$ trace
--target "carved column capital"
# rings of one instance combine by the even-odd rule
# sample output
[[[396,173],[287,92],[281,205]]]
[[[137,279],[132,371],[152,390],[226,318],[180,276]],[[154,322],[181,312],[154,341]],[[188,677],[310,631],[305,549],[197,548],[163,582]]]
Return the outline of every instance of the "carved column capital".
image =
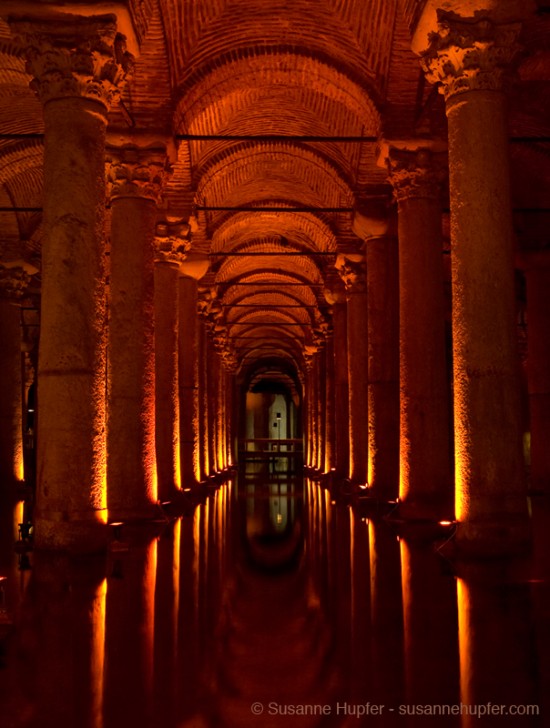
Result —
[[[397,222],[395,212],[395,205],[390,203],[388,199],[367,199],[357,200],[354,209],[354,214],[352,224],[352,228],[354,232],[358,237],[366,242],[371,239],[376,238],[385,238],[389,236],[397,234]]]
[[[446,155],[434,152],[428,148],[420,148],[412,150],[390,147],[385,158],[389,179],[393,187],[395,197],[398,203],[411,198],[426,198],[439,199],[441,192],[441,185],[447,174],[447,164]]]
[[[31,276],[23,267],[7,267],[0,263],[0,300],[12,302],[19,302],[23,297],[29,284]]]
[[[27,57],[27,72],[34,77],[30,85],[44,104],[51,100],[74,97],[89,99],[101,103],[107,110],[119,100],[121,85],[133,67],[133,57],[126,49],[125,37],[117,32],[116,16],[111,14],[104,15],[38,18],[12,17],[8,20],[13,35]]]
[[[347,293],[353,293],[364,292],[366,289],[366,271],[364,254],[359,253],[340,253],[336,258],[335,267],[343,282]]]
[[[312,371],[315,362],[315,358],[320,350],[320,345],[317,343],[313,343],[311,344],[305,345],[303,349],[305,366],[306,370],[308,373]]]
[[[430,47],[423,56],[421,64],[428,81],[439,85],[439,90],[447,100],[458,94],[474,90],[501,90],[513,64],[521,49],[517,41],[521,28],[521,23],[497,24],[486,18],[480,20],[459,18],[450,13],[439,11],[437,29],[429,35]]]
[[[197,308],[198,314],[212,324],[220,322],[220,321],[223,316],[223,307],[217,297],[217,291],[216,287],[203,287],[198,290]]]
[[[119,147],[109,146],[106,152],[106,164],[107,186],[111,200],[124,197],[135,197],[152,200],[158,203],[170,172],[169,159],[164,145],[159,145],[143,147],[130,143]]]
[[[188,238],[189,232],[189,225],[183,221],[175,222],[162,221],[157,223],[156,227],[155,244],[156,251],[155,260],[156,263],[168,263],[180,267],[183,262],[187,257],[187,253],[191,246],[191,242]]]

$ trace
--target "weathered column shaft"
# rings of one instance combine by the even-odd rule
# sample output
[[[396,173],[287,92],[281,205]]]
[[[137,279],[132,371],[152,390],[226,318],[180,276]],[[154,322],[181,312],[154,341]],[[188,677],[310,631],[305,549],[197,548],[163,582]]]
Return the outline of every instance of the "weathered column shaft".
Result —
[[[530,468],[532,488],[550,493],[550,338],[548,334],[550,327],[550,260],[547,254],[544,258],[533,256],[532,264],[528,265],[526,272],[527,294],[528,349],[527,364],[530,416]]]
[[[198,359],[199,373],[199,414],[200,424],[199,428],[200,436],[200,464],[201,462],[200,475],[201,481],[205,480],[209,474],[210,468],[208,437],[208,398],[206,368],[207,364],[207,348],[206,331],[204,321],[199,321],[199,355]]]
[[[349,407],[348,374],[347,329],[347,307],[345,299],[342,295],[341,299],[335,300],[333,307],[333,326],[335,387],[335,445],[336,455],[335,462],[336,472],[339,477],[344,477],[348,475],[349,467]]]
[[[218,371],[217,362],[210,337],[206,334],[205,362],[204,360],[205,372],[205,405],[207,413],[207,428],[206,426],[209,469],[208,468],[207,475],[212,475],[217,468],[217,455],[216,444],[217,440],[216,419],[217,381]]]
[[[445,333],[441,215],[439,196],[439,169],[432,153],[426,149],[411,152],[392,148],[389,152],[388,165],[398,204],[399,272],[400,388],[400,487],[401,515],[413,518],[449,518],[452,514],[451,468],[449,446],[449,428]]]
[[[317,394],[318,418],[318,440],[317,463],[317,469],[321,471],[325,470],[326,444],[327,404],[326,365],[326,350],[324,346],[320,351],[317,358],[318,383]]]
[[[423,63],[429,80],[441,83],[445,94],[448,121],[452,256],[454,394],[456,472],[456,512],[461,524],[458,535],[463,544],[493,537],[505,549],[526,537],[527,509],[520,412],[519,366],[517,354],[513,246],[506,109],[502,85],[503,71],[517,53],[516,39],[520,29],[520,24],[496,25],[489,20],[458,19],[450,16],[441,16],[438,31],[430,36],[431,44]],[[510,529],[505,535],[502,523],[509,523]]]
[[[354,484],[366,484],[368,472],[368,338],[366,276],[363,254],[339,255],[336,266],[346,286],[347,296],[347,328],[349,427],[350,453],[349,476]]]
[[[162,147],[147,149],[128,144],[118,149],[109,149],[109,175],[112,186],[111,241],[111,288],[109,342],[108,485],[108,504],[110,518],[123,519],[152,515],[158,498],[155,444],[155,319],[154,280],[156,201],[164,181],[166,157]]]
[[[334,340],[332,336],[327,338],[324,351],[325,361],[325,399],[326,403],[325,430],[324,440],[325,442],[325,448],[324,471],[328,472],[335,467],[335,367]],[[290,408],[288,405],[287,409],[288,415],[287,415],[290,420]]]
[[[179,280],[179,380],[180,402],[180,452],[182,480],[183,487],[192,487],[195,482],[200,481],[200,452],[199,429],[198,392],[198,353],[197,284],[196,280],[187,276],[181,276]]]
[[[22,358],[21,313],[19,301],[28,282],[28,275],[20,268],[8,269],[0,264],[0,443],[0,507],[14,504],[17,484],[24,480],[23,454],[23,409]]]
[[[399,470],[399,307],[398,252],[397,239],[392,236],[369,239],[366,246],[367,277],[369,364],[368,404],[369,420],[369,468],[368,483],[373,495],[385,499],[393,499],[398,496]]]
[[[154,274],[155,296],[155,390],[156,394],[155,423],[156,454],[158,487],[158,496],[161,501],[168,500],[178,492],[180,487],[179,398],[178,367],[178,307],[179,267],[177,263],[156,262]]]
[[[41,326],[37,390],[39,413],[37,420],[37,471],[36,544],[46,546],[65,545],[65,540],[78,540],[86,525],[78,522],[101,523],[106,517],[105,464],[105,306],[103,222],[105,198],[104,175],[105,112],[102,106],[85,98],[52,99],[44,107],[45,135],[44,164],[44,236],[42,251]],[[59,522],[66,522],[66,513],[75,526],[59,526]]]
[[[44,106],[44,172],[41,330],[38,375],[39,416],[38,421],[37,488],[35,516],[35,545],[48,548],[96,548],[104,537],[100,526],[106,520],[105,464],[105,344],[104,212],[105,202],[104,171],[105,128],[108,108],[117,95],[117,84],[123,77],[128,55],[123,53],[122,39],[117,37],[115,15],[72,17],[66,22],[59,19],[10,19],[11,28],[26,52],[29,71],[34,77],[33,85]]]

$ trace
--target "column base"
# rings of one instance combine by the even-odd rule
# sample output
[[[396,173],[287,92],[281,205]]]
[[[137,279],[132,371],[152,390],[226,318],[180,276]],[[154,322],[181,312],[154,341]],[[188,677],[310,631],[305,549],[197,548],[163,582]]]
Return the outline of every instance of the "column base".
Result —
[[[118,522],[129,523],[133,523],[137,524],[157,519],[163,517],[163,513],[160,503],[154,502],[148,502],[141,505],[128,508],[123,508],[113,507],[108,509],[108,519],[109,523]]]
[[[78,514],[74,515],[63,512],[55,512],[42,515],[36,514],[34,528],[34,549],[39,550],[65,551],[76,554],[96,553],[106,549],[108,542],[108,529],[106,525],[107,510],[99,511],[93,511],[88,514]],[[106,521],[101,520],[102,515]]]
[[[443,502],[439,499],[427,499],[399,500],[395,509],[392,513],[392,520],[435,522],[452,520],[454,517],[452,505]]]
[[[452,546],[458,557],[487,558],[513,557],[528,554],[532,547],[532,531],[531,522],[528,517],[510,517],[492,521],[464,521],[457,524]]]

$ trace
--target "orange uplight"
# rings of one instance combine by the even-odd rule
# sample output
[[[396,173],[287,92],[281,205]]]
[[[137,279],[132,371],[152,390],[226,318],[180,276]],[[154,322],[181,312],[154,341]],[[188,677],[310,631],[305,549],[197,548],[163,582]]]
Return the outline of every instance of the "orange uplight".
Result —
[[[177,519],[174,524],[173,533],[173,563],[172,578],[173,600],[174,630],[177,635],[177,631],[180,597],[180,565],[181,543],[181,519]]]
[[[460,679],[460,697],[462,702],[466,704],[470,702],[471,694],[470,682],[471,684],[472,666],[471,662],[472,656],[472,652],[471,648],[472,636],[470,626],[470,599],[468,589],[463,579],[457,578],[457,584],[458,629],[459,649]]]
[[[24,512],[24,501],[20,501],[15,504],[14,511],[13,535],[15,540],[17,540],[19,533],[19,524],[23,524]]]
[[[24,467],[23,454],[21,450],[19,450],[16,457],[15,466],[15,477],[17,481],[22,482],[24,481]]]
[[[107,579],[105,578],[98,586],[94,595],[91,613],[92,627],[91,632],[92,638],[90,668],[91,703],[92,725],[102,726],[103,721],[103,705],[104,683],[106,616]]]

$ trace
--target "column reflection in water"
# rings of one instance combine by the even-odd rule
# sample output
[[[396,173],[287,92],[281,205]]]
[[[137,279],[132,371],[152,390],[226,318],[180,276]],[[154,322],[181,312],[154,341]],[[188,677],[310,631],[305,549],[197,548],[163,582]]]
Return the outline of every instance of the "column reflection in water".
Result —
[[[181,519],[168,524],[158,541],[157,548],[157,566],[155,592],[154,662],[154,715],[158,725],[164,728],[173,728],[176,724],[175,702],[178,690],[177,677],[178,637],[178,621],[180,594],[180,567]]]
[[[352,614],[351,595],[352,591],[350,561],[350,508],[343,505],[333,506],[333,521],[332,542],[334,550],[327,553],[328,561],[334,568],[335,589],[331,589],[332,601],[332,609],[331,614],[335,630],[337,658],[342,676],[343,684],[341,688],[343,697],[347,696],[349,687],[353,674],[351,670],[352,636]]]
[[[131,543],[127,552],[115,554],[108,583],[106,629],[105,716],[105,728],[119,728],[126,725],[135,728],[149,728],[152,712],[155,593],[157,558],[157,539],[141,542],[136,539],[136,543]]]
[[[372,699],[387,706],[396,706],[403,702],[403,622],[401,588],[400,552],[398,539],[386,524],[369,521],[368,527],[369,533],[371,641],[371,661],[373,672],[371,685]],[[403,725],[403,719],[394,714],[384,717],[386,726]]]
[[[401,539],[400,544],[404,626],[405,681],[405,702],[412,705],[454,705],[460,702],[458,682],[458,651],[456,593],[456,581],[452,575],[444,573],[444,562],[435,551],[431,542],[415,542]],[[459,726],[460,717],[447,715],[442,719],[450,728]],[[412,726],[421,725],[427,720],[426,716],[409,716],[407,724]]]
[[[199,563],[200,529],[202,506],[198,506],[191,515],[183,517],[181,527],[180,590],[180,606],[178,624],[179,647],[177,657],[177,681],[179,697],[177,706],[178,718],[184,721],[191,719],[197,708],[197,702],[199,667],[199,646],[198,631],[199,609]]]
[[[541,696],[537,688],[537,660],[530,588],[530,583],[521,583],[511,576],[509,564],[504,563],[497,565],[469,564],[460,568],[457,589],[459,638],[461,702],[470,706],[491,704],[503,706],[507,710],[512,706],[541,705]],[[481,723],[489,727],[510,723],[521,727],[544,726],[546,718],[541,716],[504,717],[500,715],[485,715],[482,720],[477,715],[462,715],[462,728],[470,728]]]
[[[370,638],[370,597],[369,534],[367,521],[350,510],[350,559],[351,581],[351,646],[350,669],[350,700],[358,703],[365,702],[369,693],[369,686],[372,680],[372,672],[370,664],[370,653],[371,649]]]
[[[29,728],[58,728],[62,727],[103,728],[102,714],[105,637],[105,608],[106,586],[104,561],[94,558],[70,558],[43,552],[34,555],[34,567],[18,629],[19,666],[21,671],[18,678],[23,688],[25,704],[13,725],[23,725]]]

